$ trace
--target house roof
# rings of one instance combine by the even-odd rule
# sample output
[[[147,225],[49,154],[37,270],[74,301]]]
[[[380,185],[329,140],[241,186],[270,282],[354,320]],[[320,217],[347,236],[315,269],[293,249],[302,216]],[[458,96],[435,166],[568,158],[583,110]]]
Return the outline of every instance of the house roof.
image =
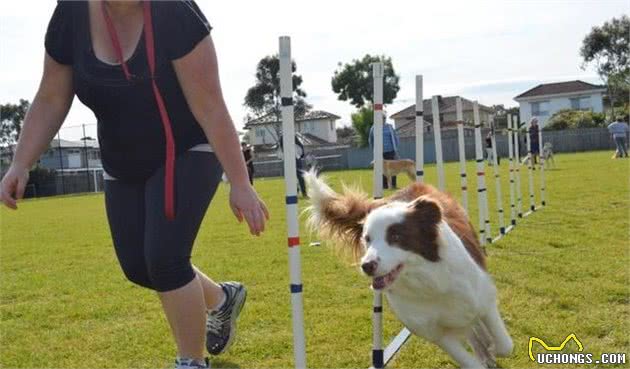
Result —
[[[400,137],[415,137],[415,124],[414,120],[404,124],[396,129],[396,131]],[[457,125],[457,121],[446,121],[441,123],[440,127],[443,132],[445,130],[456,129]],[[472,129],[473,125],[468,122],[464,122],[464,129]],[[427,126],[433,126],[431,122],[424,121],[425,131]]]
[[[455,112],[456,106],[456,98],[461,97],[462,101],[462,107],[463,111],[469,111],[473,109],[473,101],[460,96],[445,96],[447,97],[438,96],[438,105],[440,113],[451,112]],[[402,110],[391,115],[390,118],[395,119],[406,118],[415,116],[415,103]],[[432,99],[423,99],[423,111],[425,118],[432,119]],[[482,104],[478,104],[480,110],[491,112],[494,111],[489,107]]]
[[[309,121],[314,120],[327,119],[331,119],[336,120],[341,118],[334,114],[321,110],[313,110],[308,112],[304,115],[300,117],[296,117],[295,122]],[[246,122],[245,127],[247,129],[251,126],[259,125],[274,124],[280,123],[272,112],[252,120]]]
[[[549,95],[578,92],[583,91],[588,91],[604,89],[604,86],[591,84],[580,80],[571,81],[554,83],[540,84],[537,86],[528,90],[514,98],[515,99],[538,96]]]
[[[84,141],[85,140],[73,141],[61,139],[53,139],[50,144],[50,148],[81,148],[85,147],[94,148],[98,148],[99,146],[97,140],[92,140],[88,139]]]
[[[412,121],[411,122],[404,124],[396,129],[397,134],[402,138],[403,137],[415,137],[415,123],[416,122]],[[426,127],[432,125],[431,123],[424,121],[424,131],[426,131]]]

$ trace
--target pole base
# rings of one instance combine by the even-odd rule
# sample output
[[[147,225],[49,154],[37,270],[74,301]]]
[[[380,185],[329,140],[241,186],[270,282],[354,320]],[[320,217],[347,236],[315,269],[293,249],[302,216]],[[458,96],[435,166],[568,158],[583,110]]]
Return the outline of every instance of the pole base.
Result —
[[[372,361],[373,367],[377,369],[380,368],[384,368],[384,357],[383,350],[381,349],[374,349],[372,352]]]

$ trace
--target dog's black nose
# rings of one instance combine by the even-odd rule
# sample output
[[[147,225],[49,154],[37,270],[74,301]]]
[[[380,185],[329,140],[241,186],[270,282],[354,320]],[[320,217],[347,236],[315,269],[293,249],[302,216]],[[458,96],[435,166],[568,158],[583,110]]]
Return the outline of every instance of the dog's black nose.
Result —
[[[370,261],[361,264],[361,268],[365,274],[369,276],[373,276],[375,274],[377,267],[377,262],[375,261]]]

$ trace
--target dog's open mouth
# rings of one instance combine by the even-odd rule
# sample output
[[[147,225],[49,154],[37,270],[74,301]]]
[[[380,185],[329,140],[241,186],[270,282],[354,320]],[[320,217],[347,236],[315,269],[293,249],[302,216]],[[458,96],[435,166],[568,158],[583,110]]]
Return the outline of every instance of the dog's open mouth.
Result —
[[[384,275],[373,278],[372,285],[373,290],[382,290],[386,288],[392,284],[396,279],[400,273],[403,268],[403,264],[401,263],[388,273]]]

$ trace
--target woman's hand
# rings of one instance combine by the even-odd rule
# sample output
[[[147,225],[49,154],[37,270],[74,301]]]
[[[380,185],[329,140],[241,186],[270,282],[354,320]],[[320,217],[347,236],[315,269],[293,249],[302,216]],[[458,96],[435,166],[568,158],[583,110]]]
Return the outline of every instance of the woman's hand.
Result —
[[[27,168],[23,168],[12,164],[0,183],[0,202],[4,203],[6,206],[12,209],[17,209],[17,200],[22,198],[29,178],[29,172]]]
[[[269,220],[269,214],[265,204],[258,196],[252,186],[248,183],[245,185],[231,185],[230,198],[230,206],[238,221],[241,222],[245,219],[249,226],[251,235],[259,236],[264,230],[266,221]]]

